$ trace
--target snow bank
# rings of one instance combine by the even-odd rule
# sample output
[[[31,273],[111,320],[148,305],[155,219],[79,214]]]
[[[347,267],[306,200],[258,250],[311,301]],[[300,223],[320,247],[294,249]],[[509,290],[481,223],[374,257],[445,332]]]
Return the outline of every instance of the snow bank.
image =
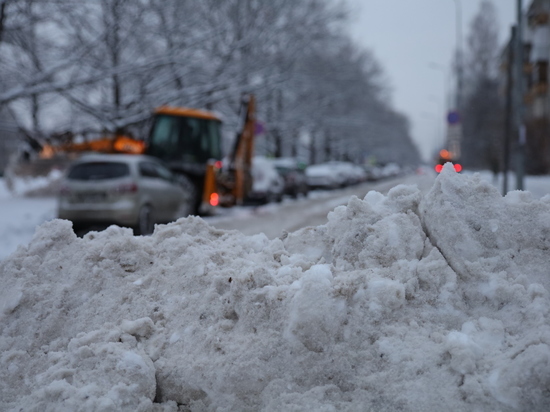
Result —
[[[27,248],[21,248],[0,264],[2,288],[0,294],[0,410],[17,411],[232,411],[336,411],[416,411],[439,410],[468,411],[547,411],[550,404],[550,327],[549,322],[550,196],[536,201],[523,192],[513,192],[504,197],[477,177],[460,176],[446,166],[425,198],[415,186],[397,186],[386,195],[370,191],[362,201],[355,197],[329,214],[327,225],[307,228],[272,241],[261,235],[247,237],[239,232],[216,230],[194,216],[157,228],[151,237],[133,237],[131,230],[115,227],[77,239],[68,221],[55,220],[42,225]]]
[[[53,169],[44,176],[16,176],[11,173],[6,173],[6,178],[2,179],[7,188],[11,193],[12,196],[54,196],[58,193],[59,187],[63,173],[57,169]],[[0,188],[0,200],[3,196],[3,190]]]

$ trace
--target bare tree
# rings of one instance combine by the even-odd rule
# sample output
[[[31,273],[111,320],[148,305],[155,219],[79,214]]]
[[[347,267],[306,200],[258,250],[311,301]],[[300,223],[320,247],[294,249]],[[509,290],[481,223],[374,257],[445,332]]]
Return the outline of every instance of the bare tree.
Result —
[[[236,114],[242,93],[254,92],[257,96],[259,118],[267,122],[268,135],[257,146],[260,151],[277,156],[298,155],[302,149],[297,136],[309,135],[311,150],[320,154],[323,148],[327,157],[361,161],[364,156],[375,152],[383,158],[383,145],[411,147],[407,121],[391,109],[382,70],[371,53],[359,50],[344,33],[346,14],[340,3],[326,0],[274,0],[267,2],[247,0],[139,0],[100,0],[75,4],[74,0],[0,0],[0,50],[5,58],[0,61],[0,75],[3,80],[9,79],[0,91],[0,103],[7,103],[36,132],[118,131],[147,119],[156,105],[171,104],[212,109],[222,114],[231,136],[238,123]],[[415,150],[395,151],[401,159],[417,159]]]
[[[501,146],[503,108],[498,93],[498,65],[497,54],[499,49],[498,38],[498,24],[495,7],[491,1],[485,0],[480,5],[478,12],[470,24],[470,31],[468,37],[468,47],[466,51],[467,69],[465,73],[467,81],[465,97],[462,149],[462,162],[466,167],[475,168],[488,168],[496,174],[499,170],[502,153]]]

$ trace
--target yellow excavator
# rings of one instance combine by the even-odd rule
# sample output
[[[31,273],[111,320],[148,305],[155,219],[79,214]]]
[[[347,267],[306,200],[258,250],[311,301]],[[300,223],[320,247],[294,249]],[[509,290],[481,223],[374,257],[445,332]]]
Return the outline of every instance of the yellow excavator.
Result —
[[[195,202],[194,209],[196,214],[203,214],[218,206],[227,207],[243,203],[252,187],[251,167],[254,150],[255,128],[256,124],[255,113],[256,109],[254,96],[250,95],[243,98],[241,105],[241,127],[235,139],[233,147],[228,156],[222,159],[221,119],[213,113],[201,110],[165,106],[155,109],[151,131],[145,145],[144,153],[161,159],[176,175],[180,176],[183,182],[188,181],[187,187],[193,191]]]
[[[183,107],[161,106],[154,110],[152,116],[152,125],[147,140],[141,141],[121,133],[81,143],[68,142],[63,144],[43,144],[37,156],[22,158],[10,166],[9,176],[29,176],[46,175],[54,168],[63,170],[74,160],[85,153],[92,152],[111,153],[144,154],[159,158],[172,170],[191,194],[194,214],[208,214],[217,206],[230,207],[244,202],[252,186],[252,176],[251,171],[256,125],[255,113],[256,109],[254,95],[244,96],[241,103],[241,125],[230,154],[223,159],[222,148],[221,119],[213,112]]]

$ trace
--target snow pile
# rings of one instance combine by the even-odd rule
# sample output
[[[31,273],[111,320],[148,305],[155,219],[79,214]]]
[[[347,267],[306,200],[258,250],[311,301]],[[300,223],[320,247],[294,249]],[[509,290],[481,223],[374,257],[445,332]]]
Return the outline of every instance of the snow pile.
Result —
[[[397,186],[386,195],[370,191],[363,201],[355,197],[329,214],[327,225],[303,229],[274,240],[214,229],[194,216],[156,229],[151,237],[133,237],[131,230],[115,227],[77,239],[69,222],[57,220],[41,225],[30,244],[0,263],[1,288],[0,353],[0,410],[31,411],[267,411],[402,410],[547,411],[550,404],[550,195],[538,201],[519,191],[502,198],[494,188],[475,177],[460,176],[447,166],[425,198],[414,186]]]
[[[7,187],[13,196],[51,196],[57,194],[63,173],[57,169],[53,169],[43,176],[17,176],[11,173],[7,173],[5,180],[6,187]],[[0,199],[2,194],[0,189]]]
[[[57,201],[53,198],[33,197],[14,197],[8,188],[3,178],[0,179],[0,261],[4,259],[14,252],[19,245],[28,244],[32,238],[37,226],[48,220],[54,219],[56,212]]]

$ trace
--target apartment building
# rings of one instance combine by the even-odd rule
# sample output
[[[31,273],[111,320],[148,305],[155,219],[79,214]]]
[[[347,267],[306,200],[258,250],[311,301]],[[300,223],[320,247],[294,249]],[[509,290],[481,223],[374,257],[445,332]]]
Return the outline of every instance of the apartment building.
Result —
[[[525,37],[526,45],[525,96],[524,100],[525,106],[524,118],[527,131],[526,162],[526,172],[533,174],[550,174],[550,95],[549,80],[550,74],[549,70],[550,52],[550,0],[533,0],[526,11],[526,26]]]

